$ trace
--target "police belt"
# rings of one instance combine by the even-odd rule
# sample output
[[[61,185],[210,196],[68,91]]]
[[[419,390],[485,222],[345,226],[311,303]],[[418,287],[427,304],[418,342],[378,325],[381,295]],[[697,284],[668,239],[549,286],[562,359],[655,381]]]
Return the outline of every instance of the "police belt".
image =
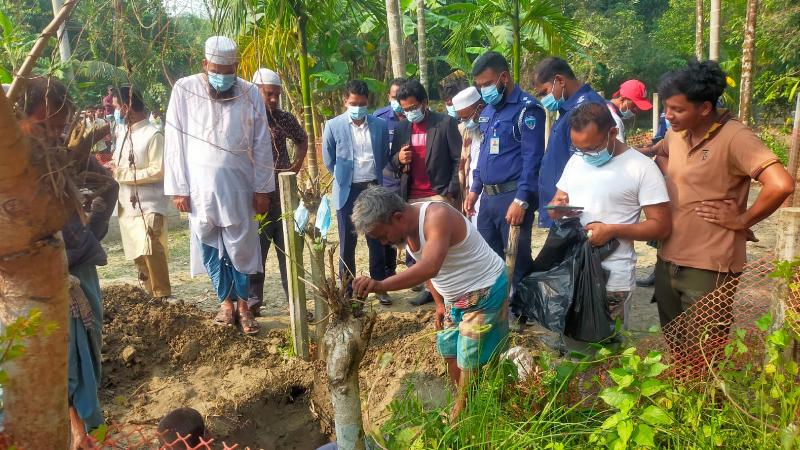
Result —
[[[384,168],[382,172],[383,172],[383,176],[392,178],[396,179],[400,179],[401,178],[401,174],[393,171],[387,170],[389,169]]]
[[[484,190],[486,194],[490,196],[497,195],[517,190],[518,186],[518,180],[512,180],[500,184],[484,185]]]
[[[376,180],[371,180],[373,181],[361,182],[355,182],[351,183],[351,188],[354,188],[364,190],[372,186],[378,185]]]

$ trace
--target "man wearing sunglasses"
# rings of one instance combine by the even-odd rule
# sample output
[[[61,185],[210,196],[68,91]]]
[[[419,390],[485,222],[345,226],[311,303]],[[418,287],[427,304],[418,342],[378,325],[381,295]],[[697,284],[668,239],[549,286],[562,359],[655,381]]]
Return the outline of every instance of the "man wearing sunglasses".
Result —
[[[593,246],[602,246],[614,237],[620,242],[619,247],[601,263],[610,273],[606,287],[608,305],[612,319],[619,318],[627,330],[632,292],[635,286],[635,271],[637,258],[633,242],[663,239],[669,236],[671,229],[668,194],[663,176],[654,162],[639,152],[628,147],[617,139],[618,130],[607,106],[599,103],[584,103],[574,108],[569,117],[571,133],[571,156],[556,186],[557,190],[550,206],[583,206],[583,211],[547,210],[553,220],[571,216],[579,216]],[[640,222],[640,214],[644,210],[645,220]]]

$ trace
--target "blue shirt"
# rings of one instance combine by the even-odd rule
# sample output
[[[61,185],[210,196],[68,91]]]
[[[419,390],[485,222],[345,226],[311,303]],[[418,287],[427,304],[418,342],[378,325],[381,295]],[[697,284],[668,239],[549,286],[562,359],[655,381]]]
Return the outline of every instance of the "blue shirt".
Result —
[[[498,109],[491,105],[486,105],[479,120],[482,139],[477,166],[473,173],[472,192],[481,193],[485,184],[500,184],[514,180],[518,181],[516,198],[532,204],[537,201],[538,175],[545,147],[544,143],[545,111],[538,100],[515,85],[514,89],[509,95],[505,103]],[[499,137],[499,153],[490,154],[492,136]]]
[[[568,98],[559,110],[559,115],[552,127],[548,142],[547,149],[541,162],[541,169],[539,179],[539,212],[538,227],[549,228],[552,224],[552,220],[543,208],[551,202],[556,192],[556,184],[560,178],[567,163],[571,156],[570,148],[572,144],[571,139],[571,128],[569,124],[569,116],[573,108],[578,105],[587,102],[599,103],[605,105],[606,101],[586,83]]]
[[[395,127],[399,121],[391,105],[375,110],[373,115],[386,121],[389,132],[389,145],[391,150]],[[383,186],[389,188],[399,188],[400,183],[400,179],[386,176],[383,176]],[[390,163],[384,168],[391,172],[395,172]]]

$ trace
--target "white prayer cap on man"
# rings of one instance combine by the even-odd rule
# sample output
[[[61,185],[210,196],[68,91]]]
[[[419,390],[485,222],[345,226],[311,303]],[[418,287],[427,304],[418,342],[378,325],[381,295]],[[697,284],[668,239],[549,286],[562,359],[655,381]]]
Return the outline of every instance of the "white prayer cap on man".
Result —
[[[221,65],[234,65],[237,61],[237,45],[232,39],[222,36],[212,36],[205,41],[205,58],[208,62]]]
[[[270,85],[281,86],[281,79],[277,73],[269,69],[261,68],[254,75],[252,79],[252,83],[259,85]]]
[[[481,93],[473,86],[471,86],[461,91],[453,97],[452,101],[453,105],[457,111],[465,109],[473,105],[478,102],[481,98]]]

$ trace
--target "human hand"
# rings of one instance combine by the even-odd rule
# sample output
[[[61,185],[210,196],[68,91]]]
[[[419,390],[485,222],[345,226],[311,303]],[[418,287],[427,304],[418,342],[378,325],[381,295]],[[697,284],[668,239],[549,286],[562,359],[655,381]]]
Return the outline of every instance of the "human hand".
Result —
[[[443,324],[445,312],[445,308],[443,303],[436,302],[435,317],[435,330],[440,332],[443,328]]]
[[[465,200],[464,205],[464,209],[468,217],[474,216],[476,213],[474,207],[479,198],[478,194],[474,192],[470,192]]]
[[[173,196],[173,202],[178,211],[186,213],[190,213],[191,211],[190,196]]]
[[[269,207],[269,197],[267,193],[254,193],[253,198],[253,206],[256,213],[260,215],[264,214],[268,211]]]
[[[521,224],[523,220],[525,214],[525,210],[519,205],[515,202],[512,201],[511,205],[509,207],[507,212],[506,219],[509,225],[516,226]]]
[[[116,164],[112,161],[108,161],[104,166],[106,169],[113,172],[116,167]]]
[[[744,224],[737,205],[734,199],[725,199],[720,201],[702,201],[702,207],[695,208],[697,215],[701,217],[707,222],[715,224],[728,229],[736,231],[743,230],[747,228]]]
[[[615,237],[611,226],[600,222],[594,222],[587,225],[583,228],[587,231],[587,235],[591,244],[596,247],[602,246]]]
[[[370,278],[365,276],[359,276],[352,282],[353,294],[356,298],[363,299],[367,297],[371,293],[381,293],[385,292],[382,282]]]
[[[402,146],[398,156],[400,164],[410,164],[412,157],[411,144],[407,144]]]
[[[548,213],[552,219],[560,219],[574,217],[579,215],[583,212],[580,210],[549,210]],[[568,193],[562,191],[558,191],[551,202],[550,202],[549,206],[569,206],[569,197]]]

